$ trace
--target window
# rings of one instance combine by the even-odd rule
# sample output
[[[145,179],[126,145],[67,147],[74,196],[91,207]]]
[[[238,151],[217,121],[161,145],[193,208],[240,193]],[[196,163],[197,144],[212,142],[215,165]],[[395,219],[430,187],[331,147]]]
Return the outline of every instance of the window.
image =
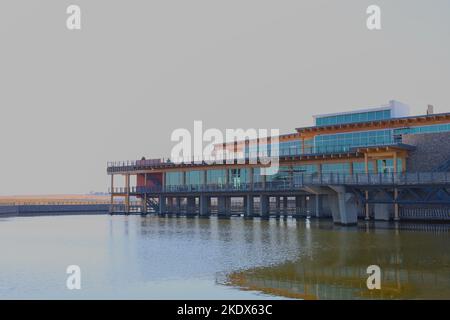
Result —
[[[202,174],[205,172],[201,171],[198,171],[198,170],[196,171],[187,171],[186,174],[186,184],[189,185],[197,185],[202,184]]]
[[[322,173],[334,173],[349,174],[350,172],[350,163],[332,163],[330,164],[322,164]]]
[[[393,133],[397,135],[402,134],[417,134],[430,133],[449,132],[450,130],[450,124],[440,124],[436,125],[425,126],[415,127],[405,128],[395,129]]]
[[[184,184],[182,180],[183,172],[168,172],[166,173],[165,184],[168,186],[176,186]]]
[[[226,182],[226,170],[208,170],[207,173],[207,184],[225,184]]]
[[[382,110],[378,111],[374,111],[354,113],[331,116],[316,117],[316,125],[318,126],[340,124],[345,123],[368,122],[366,121],[382,120],[391,118],[391,110]]]
[[[358,132],[317,136],[314,138],[315,144],[315,149],[316,153],[323,153],[344,152],[348,151],[353,147],[364,146],[393,144],[394,140],[392,130],[376,130],[374,131]]]

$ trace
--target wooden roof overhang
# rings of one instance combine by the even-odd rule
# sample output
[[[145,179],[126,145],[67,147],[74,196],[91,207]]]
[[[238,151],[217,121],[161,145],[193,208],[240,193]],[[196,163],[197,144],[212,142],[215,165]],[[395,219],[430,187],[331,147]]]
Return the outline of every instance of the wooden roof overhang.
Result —
[[[260,163],[250,163],[247,161],[244,163],[240,163],[235,160],[234,163],[216,163],[210,164],[204,163],[163,163],[151,166],[131,166],[113,171],[108,171],[108,173],[120,174],[133,173],[133,174],[140,173],[151,173],[175,171],[182,171],[210,169],[209,170],[231,168],[262,167],[271,166]],[[364,158],[364,153],[356,151],[348,152],[322,154],[314,154],[290,156],[279,156],[279,164],[280,166],[288,164],[315,164],[341,162],[350,159]]]
[[[389,129],[437,124],[450,123],[450,113],[442,113],[440,114],[426,115],[379,120],[363,122],[347,123],[332,125],[316,126],[299,128],[295,128],[302,138],[311,138],[317,135],[359,131],[383,129]]]

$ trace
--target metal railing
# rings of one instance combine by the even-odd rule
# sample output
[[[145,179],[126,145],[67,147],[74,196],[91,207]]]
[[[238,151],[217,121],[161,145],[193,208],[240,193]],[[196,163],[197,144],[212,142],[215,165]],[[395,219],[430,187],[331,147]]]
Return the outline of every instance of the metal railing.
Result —
[[[219,159],[212,157],[196,157],[194,156],[187,161],[172,160],[169,158],[135,160],[119,161],[113,161],[107,162],[107,172],[113,172],[144,169],[147,168],[173,166],[183,164],[188,165],[211,164],[216,164],[233,163],[227,161],[232,160],[238,163],[258,163],[259,155],[257,152],[238,152]],[[356,148],[362,148],[370,146],[386,146],[397,145],[401,143],[401,141],[389,142],[381,142],[374,145],[336,145],[314,146],[307,146],[302,149],[280,148],[275,157],[304,156],[334,154],[346,153],[351,152],[356,152]],[[269,152],[265,157],[271,157],[272,154]]]
[[[448,185],[450,188],[450,172],[418,172],[416,173],[390,173],[368,174],[361,173],[351,174],[332,173],[295,175],[292,179],[277,181],[249,183],[184,185],[148,187],[143,186],[123,187],[117,187],[108,191],[113,193],[126,194],[158,193],[165,192],[169,193],[212,192],[234,192],[257,191],[280,191],[295,190],[303,187],[312,186],[404,186],[427,185]]]
[[[5,203],[0,203],[0,206],[32,206],[36,205],[42,206],[47,205],[51,206],[66,205],[101,205],[108,204],[111,202],[109,201],[101,201],[97,200],[93,201],[85,200],[86,201],[78,200],[80,201],[74,200],[68,200],[66,201],[17,201]]]

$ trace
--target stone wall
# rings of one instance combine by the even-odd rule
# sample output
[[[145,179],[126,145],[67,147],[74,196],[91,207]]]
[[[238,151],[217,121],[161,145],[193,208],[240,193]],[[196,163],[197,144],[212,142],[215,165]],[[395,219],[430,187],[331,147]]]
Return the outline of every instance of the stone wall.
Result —
[[[403,135],[403,143],[417,147],[412,151],[407,159],[407,172],[426,172],[433,171],[442,164],[450,159],[450,132],[443,133],[410,134],[406,135]]]

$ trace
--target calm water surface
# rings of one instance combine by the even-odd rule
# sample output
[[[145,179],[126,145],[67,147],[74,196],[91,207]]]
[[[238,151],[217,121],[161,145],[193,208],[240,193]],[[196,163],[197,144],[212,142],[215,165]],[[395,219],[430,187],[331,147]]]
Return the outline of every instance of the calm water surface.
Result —
[[[84,298],[183,299],[250,299],[281,298],[320,299],[435,298],[450,299],[450,227],[446,225],[401,224],[399,228],[391,224],[367,225],[363,223],[356,227],[338,227],[328,221],[306,220],[247,220],[235,218],[229,220],[190,218],[173,218],[126,216],[60,216],[50,217],[0,218],[0,299],[45,298],[72,299]],[[369,291],[366,286],[366,268],[372,264],[379,265],[382,271],[382,290]],[[74,264],[80,266],[82,271],[82,290],[71,290],[66,289],[66,267]]]

